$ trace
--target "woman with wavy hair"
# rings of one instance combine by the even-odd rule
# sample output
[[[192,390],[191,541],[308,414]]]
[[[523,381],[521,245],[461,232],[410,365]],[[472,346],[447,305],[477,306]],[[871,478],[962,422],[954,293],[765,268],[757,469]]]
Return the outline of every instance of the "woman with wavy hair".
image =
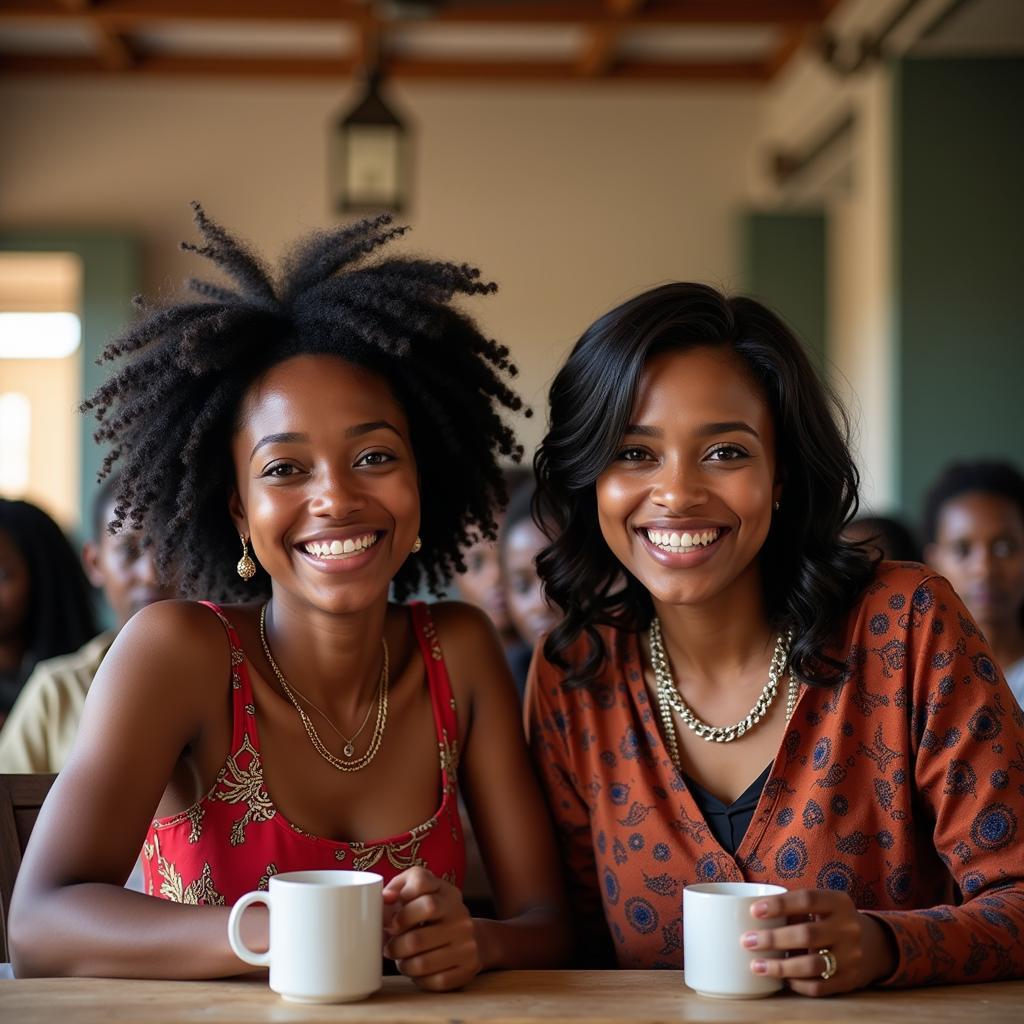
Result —
[[[565,612],[534,659],[526,705],[532,749],[560,833],[583,959],[634,968],[681,967],[684,957],[680,918],[682,887],[693,882],[742,881],[781,883],[789,892],[757,903],[742,945],[755,952],[751,970],[780,977],[796,992],[825,996],[874,984],[902,986],[1008,978],[1024,974],[1024,847],[1017,839],[1024,803],[1024,721],[979,631],[946,581],[917,565],[879,562],[840,534],[857,509],[858,476],[847,447],[845,417],[787,326],[759,303],[694,284],[669,284],[631,299],[586,330],[550,388],[550,427],[537,456],[539,520],[553,525],[538,564],[549,595]],[[786,925],[769,929],[757,919],[786,917]]]

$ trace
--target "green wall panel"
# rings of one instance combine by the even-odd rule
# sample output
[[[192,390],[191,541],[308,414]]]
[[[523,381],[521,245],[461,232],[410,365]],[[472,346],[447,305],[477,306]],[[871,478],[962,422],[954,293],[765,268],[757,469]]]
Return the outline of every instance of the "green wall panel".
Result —
[[[824,214],[815,212],[789,213],[752,212],[745,215],[743,223],[744,291],[777,311],[796,330],[819,367],[825,366],[826,348],[826,220]]]
[[[908,59],[897,64],[894,100],[895,160],[896,327],[899,392],[897,407],[897,471],[901,501],[908,514],[918,515],[923,493],[944,464],[953,458],[1002,457],[1024,464],[1024,241],[1024,59]]]

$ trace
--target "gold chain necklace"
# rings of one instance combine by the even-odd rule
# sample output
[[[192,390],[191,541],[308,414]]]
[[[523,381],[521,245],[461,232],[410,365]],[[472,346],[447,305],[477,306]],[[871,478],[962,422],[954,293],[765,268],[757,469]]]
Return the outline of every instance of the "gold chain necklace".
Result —
[[[664,734],[673,763],[681,771],[676,731],[672,713],[675,712],[694,733],[708,742],[728,743],[740,738],[764,717],[777,694],[779,681],[787,661],[791,635],[779,635],[773,653],[766,684],[750,712],[738,723],[728,726],[712,726],[697,718],[683,700],[675,684],[664,646],[659,618],[655,617],[651,623],[649,637],[651,664],[655,676],[656,692]],[[799,692],[799,685],[791,673],[789,677],[786,712],[787,721],[793,716]]]
[[[387,721],[389,678],[389,654],[386,639],[382,636],[383,662],[377,696],[377,719],[368,749],[361,757],[355,760],[350,759],[355,752],[354,741],[363,730],[369,718],[370,709],[356,734],[350,739],[342,734],[323,711],[302,695],[304,699],[325,718],[334,730],[346,743],[343,752],[347,760],[340,759],[330,752],[323,743],[312,722],[296,698],[297,692],[288,683],[273,657],[267,640],[265,623],[267,607],[265,603],[260,612],[260,638],[265,656],[284,692],[296,710],[313,746],[323,759],[340,771],[349,772],[358,771],[370,764],[380,748]]]

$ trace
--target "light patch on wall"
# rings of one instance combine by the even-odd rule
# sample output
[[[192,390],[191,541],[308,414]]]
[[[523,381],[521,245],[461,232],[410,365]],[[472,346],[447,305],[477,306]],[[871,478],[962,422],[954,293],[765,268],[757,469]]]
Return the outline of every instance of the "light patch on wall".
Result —
[[[81,340],[81,325],[78,315],[65,312],[28,313],[24,312],[1,312],[0,317],[0,358],[13,359],[60,359],[72,354],[79,347]]]
[[[24,496],[29,480],[31,408],[28,396],[17,392],[0,393],[0,494],[11,498]]]

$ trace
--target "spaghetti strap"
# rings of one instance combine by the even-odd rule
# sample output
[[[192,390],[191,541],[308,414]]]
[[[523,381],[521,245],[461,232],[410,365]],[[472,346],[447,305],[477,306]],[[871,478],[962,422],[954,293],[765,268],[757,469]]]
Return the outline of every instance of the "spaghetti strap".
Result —
[[[430,690],[436,733],[442,760],[443,782],[446,791],[457,787],[458,741],[457,707],[434,621],[427,604],[423,602],[414,602],[409,605],[414,629],[424,662],[428,685]]]
[[[222,609],[215,603],[208,601],[197,602],[208,608],[218,617],[225,629],[230,649],[230,674],[233,724],[231,749],[236,750],[241,747],[244,739],[248,738],[250,744],[255,751],[259,750],[258,732],[255,726],[255,708],[253,691],[246,663],[246,657],[235,628]]]

